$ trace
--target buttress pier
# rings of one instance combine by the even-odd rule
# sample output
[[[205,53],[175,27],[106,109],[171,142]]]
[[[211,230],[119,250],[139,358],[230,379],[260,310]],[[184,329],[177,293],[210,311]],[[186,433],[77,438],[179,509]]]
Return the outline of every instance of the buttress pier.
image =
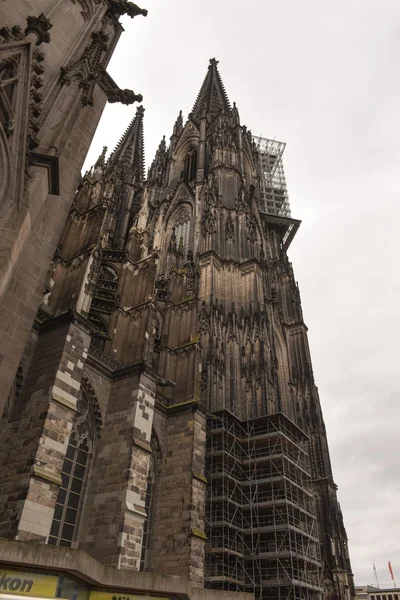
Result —
[[[252,593],[259,600],[352,599],[354,590],[345,529],[332,474],[326,432],[314,378],[299,291],[287,252],[301,222],[291,217],[282,159],[285,144],[254,136],[241,122],[237,106],[230,104],[216,62],[213,58],[186,123],[179,112],[168,144],[164,136],[145,179],[143,134],[144,110],[141,106],[108,160],[106,148],[80,185],[54,258],[45,295],[10,397],[0,440],[1,460],[7,455],[8,468],[2,471],[0,537],[82,548],[100,562],[120,568],[186,576],[195,586]],[[32,515],[41,516],[36,526]]]

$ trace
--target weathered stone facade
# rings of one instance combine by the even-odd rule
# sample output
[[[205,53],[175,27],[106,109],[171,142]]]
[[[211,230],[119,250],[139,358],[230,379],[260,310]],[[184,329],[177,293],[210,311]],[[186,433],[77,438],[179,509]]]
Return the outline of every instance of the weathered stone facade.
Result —
[[[299,293],[286,252],[300,223],[288,215],[286,189],[276,175],[281,166],[281,145],[272,143],[262,152],[228,100],[215,62],[213,58],[192,111],[185,125],[180,112],[168,146],[163,138],[145,180],[143,161],[143,110],[141,106],[108,161],[104,151],[80,184],[57,243],[42,302],[24,352],[3,423],[0,450],[9,467],[1,475],[0,536],[79,548],[98,561],[114,568],[178,575],[188,580],[193,588],[215,587],[221,595],[230,590],[249,591],[261,598],[324,598],[350,600],[354,592],[346,536],[331,469],[325,428],[314,378]],[[268,503],[290,541],[288,557],[267,535],[270,515],[257,505]],[[83,68],[79,60],[63,71],[64,85],[68,88]],[[226,431],[209,442],[210,422],[226,420]],[[104,39],[94,36],[83,61],[100,52]],[[124,10],[129,2],[110,0],[111,20],[117,5]],[[81,101],[86,104],[94,90],[85,86]],[[276,486],[276,480],[283,481],[284,497]],[[252,514],[251,526],[244,524],[246,514]],[[213,452],[220,453],[221,460],[210,460]]]
[[[76,408],[85,359],[87,355],[90,338],[87,332],[73,323],[65,323],[65,318],[49,322],[49,327],[43,331],[37,343],[23,387],[12,408],[1,438],[1,461],[3,467],[0,501],[2,506],[0,525],[1,536],[24,540],[47,541],[49,534],[59,485],[61,481],[61,470]]]
[[[152,513],[152,540],[148,565],[150,571],[165,573],[174,573],[187,576],[196,585],[204,585],[205,519],[205,492],[206,480],[204,474],[206,423],[205,415],[196,402],[190,401],[181,405],[175,405],[168,408],[166,426],[165,457],[157,485],[157,493]]]
[[[123,29],[118,20],[119,15],[127,12],[125,5],[135,6],[128,2],[110,2],[106,0],[22,0],[18,2],[2,2],[0,9],[0,97],[0,382],[0,416],[3,412],[38,309],[48,285],[48,270],[56,249],[80,179],[82,166],[106,101],[120,101],[128,104],[142,99],[129,90],[121,90],[105,71]]]

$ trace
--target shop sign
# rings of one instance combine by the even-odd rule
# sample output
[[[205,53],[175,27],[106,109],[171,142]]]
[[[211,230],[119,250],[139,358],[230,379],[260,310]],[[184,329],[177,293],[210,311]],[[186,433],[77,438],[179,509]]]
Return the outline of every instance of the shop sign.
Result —
[[[7,594],[12,594],[22,596],[31,596],[49,598],[54,598],[56,594],[58,580],[57,576],[48,575],[8,570],[4,570],[0,568],[0,593]]]

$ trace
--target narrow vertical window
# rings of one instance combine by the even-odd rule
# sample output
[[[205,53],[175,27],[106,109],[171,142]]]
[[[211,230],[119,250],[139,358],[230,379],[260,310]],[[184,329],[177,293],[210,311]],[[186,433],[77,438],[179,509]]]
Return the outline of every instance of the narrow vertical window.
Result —
[[[175,228],[175,234],[177,242],[177,249],[182,255],[186,256],[187,252],[189,248],[189,244],[190,222],[188,215],[185,221],[179,223]]]
[[[197,166],[197,149],[193,148],[187,155],[185,159],[184,172],[184,178],[186,182],[190,182],[195,180],[196,176]]]
[[[144,522],[143,529],[142,546],[141,550],[140,565],[140,571],[145,571],[146,567],[147,557],[149,548],[151,524],[151,519],[152,505],[154,486],[154,464],[152,458],[150,458],[149,472],[147,480],[145,504],[146,517]]]

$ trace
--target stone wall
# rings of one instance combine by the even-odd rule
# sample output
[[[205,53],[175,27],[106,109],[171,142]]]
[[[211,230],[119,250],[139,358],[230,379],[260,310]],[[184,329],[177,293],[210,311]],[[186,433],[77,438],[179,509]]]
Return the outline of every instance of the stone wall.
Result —
[[[80,546],[99,561],[119,567],[139,569],[144,521],[146,516],[145,505],[145,497],[151,450],[150,446],[155,396],[155,384],[144,374],[137,373],[123,377],[111,384],[109,399],[93,472],[93,483],[88,497],[83,521],[85,525],[80,537],[81,541]]]
[[[51,327],[45,328],[40,335],[34,351],[23,387],[12,409],[2,440],[0,460],[2,467],[0,474],[0,535],[4,537],[45,542],[48,538],[61,477],[61,470],[73,422],[89,340],[89,334],[75,324],[63,318],[51,322]]]
[[[161,470],[157,483],[156,501],[153,513],[151,546],[149,560],[149,570],[162,573],[176,574],[188,577],[194,585],[202,585],[204,580],[204,553],[205,539],[204,526],[205,504],[205,486],[204,469],[206,429],[205,417],[199,409],[196,401],[170,407],[166,423],[166,439],[163,451],[164,456]]]

